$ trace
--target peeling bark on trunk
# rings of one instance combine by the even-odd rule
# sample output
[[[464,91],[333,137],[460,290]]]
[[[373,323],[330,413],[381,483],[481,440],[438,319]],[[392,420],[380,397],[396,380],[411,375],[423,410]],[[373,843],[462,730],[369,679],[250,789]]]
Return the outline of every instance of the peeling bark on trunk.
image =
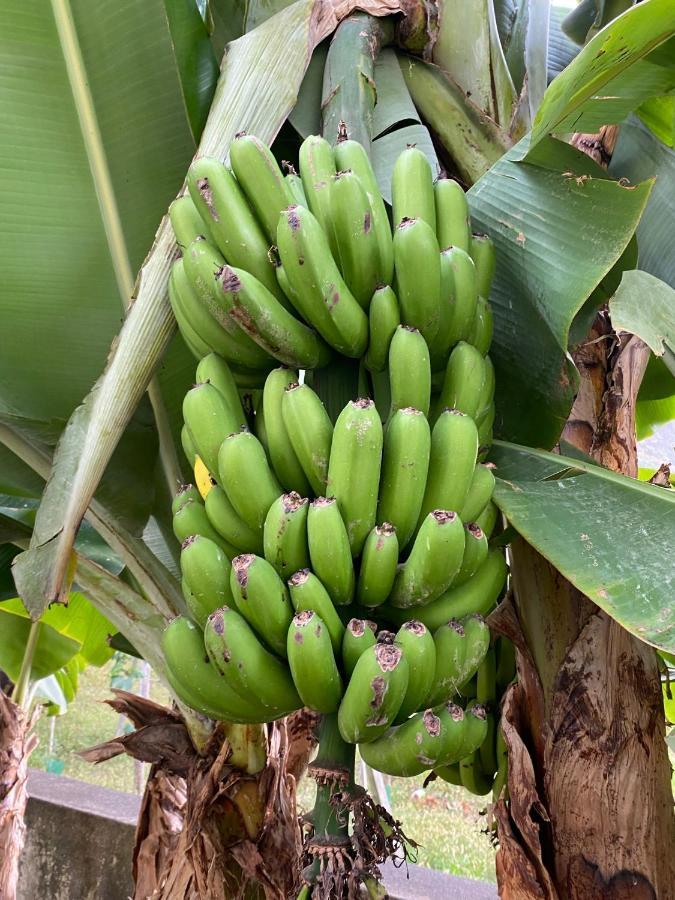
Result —
[[[25,811],[28,798],[27,789],[28,760],[37,743],[37,738],[32,731],[36,717],[30,717],[5,694],[0,690],[0,900],[15,900],[18,879],[19,858],[23,849],[25,837]]]
[[[198,753],[179,714],[143,698],[115,690],[116,699],[107,702],[132,720],[137,730],[79,754],[91,762],[101,762],[123,753],[153,764],[153,775],[143,802],[134,856],[135,900],[223,900],[230,897],[245,900],[286,900],[298,885],[301,844],[295,801],[295,779],[287,767],[291,759],[297,772],[306,765],[307,749],[297,750],[291,758],[286,721],[267,725],[267,762],[258,774],[248,774],[230,763],[233,748],[219,725],[202,751]],[[297,720],[294,725],[297,735],[304,734],[304,726]],[[310,745],[305,734],[303,747]]]
[[[520,538],[512,546],[512,598],[495,615],[495,627],[509,635],[518,647],[519,682],[508,690],[503,709],[503,729],[509,752],[509,804],[501,800],[494,811],[501,845],[496,858],[501,900],[538,898],[584,900],[664,900],[675,896],[675,823],[660,682],[654,649],[636,639],[580,593]],[[581,374],[581,388],[563,437],[606,467],[636,477],[637,453],[634,422],[636,396],[650,352],[636,336],[614,333],[606,313],[599,314],[588,341],[577,350],[574,357]]]

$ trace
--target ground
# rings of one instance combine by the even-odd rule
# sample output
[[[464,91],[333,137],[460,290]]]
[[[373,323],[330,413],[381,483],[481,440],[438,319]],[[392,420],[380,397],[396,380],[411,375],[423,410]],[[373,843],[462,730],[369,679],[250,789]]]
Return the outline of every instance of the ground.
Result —
[[[422,865],[465,877],[494,881],[494,853],[488,837],[484,832],[486,819],[479,813],[485,806],[485,799],[473,797],[460,788],[437,782],[424,791],[421,777],[412,779],[386,778],[394,815],[402,821],[407,834],[422,844],[417,861]],[[134,792],[136,776],[142,775],[130,758],[122,757],[94,766],[78,758],[74,752],[112,738],[122,724],[118,715],[100,701],[109,694],[111,664],[99,670],[90,668],[81,675],[79,691],[67,714],[54,720],[43,717],[36,727],[40,742],[31,760],[33,767],[57,771],[74,778],[111,788]],[[312,803],[312,783],[306,779],[299,787],[299,805],[306,810]],[[164,703],[167,695],[153,678],[150,692],[153,699]],[[51,755],[49,749],[52,720],[54,729]],[[142,778],[138,777],[137,783],[142,785]]]

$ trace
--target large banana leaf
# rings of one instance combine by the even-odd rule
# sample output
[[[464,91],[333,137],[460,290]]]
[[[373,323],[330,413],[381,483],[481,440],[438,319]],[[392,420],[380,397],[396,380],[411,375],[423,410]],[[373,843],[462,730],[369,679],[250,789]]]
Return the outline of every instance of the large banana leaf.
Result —
[[[654,354],[662,357],[671,374],[675,375],[675,296],[675,290],[663,281],[644,271],[635,270],[624,273],[620,284],[609,305],[612,322],[615,329],[637,334],[648,345]]]
[[[527,137],[508,152],[468,193],[474,228],[489,233],[496,244],[497,268],[491,295],[496,330],[491,351],[497,374],[497,433],[502,437],[533,446],[553,447],[560,435],[575,396],[578,375],[567,353],[570,325],[588,297],[620,258],[631,238],[649,195],[651,182],[628,187],[614,181],[590,159],[567,145],[549,138],[529,155],[536,165],[520,162],[528,147]]]
[[[497,441],[490,456],[497,466],[498,477],[494,499],[512,526],[574,585],[628,630],[644,641],[668,652],[675,652],[675,573],[670,556],[663,550],[675,533],[675,492],[617,474],[591,463]]]
[[[675,49],[675,7],[671,0],[645,0],[618,17],[593,38],[559,77],[549,87],[534,120],[532,131],[531,148],[551,132],[595,131],[599,125],[621,121],[644,100],[659,93],[668,93],[673,74],[672,56]],[[653,62],[639,62],[667,40],[663,51],[654,55]]]
[[[31,673],[31,680],[43,678],[55,673],[68,663],[79,651],[81,643],[62,634],[51,626],[39,624],[39,633]],[[0,633],[2,637],[0,644],[0,667],[14,683],[18,678],[31,626],[30,619],[5,611],[5,603],[0,603]]]
[[[104,373],[82,406],[76,410],[60,443],[53,471],[37,518],[30,550],[15,559],[14,577],[28,608],[35,614],[67,591],[72,544],[80,521],[118,441],[161,358],[175,325],[166,294],[168,276],[176,249],[168,217],[163,218],[154,245],[140,273],[135,300]],[[233,136],[242,129],[270,142],[292,109],[313,49],[338,23],[337,8],[322,6],[322,16],[316,16],[314,0],[301,0],[228,46],[214,102],[198,149],[201,154],[225,158]],[[359,5],[383,15],[397,10],[399,5],[391,0],[373,0]],[[348,15],[353,7],[345,3],[339,6],[340,16]]]

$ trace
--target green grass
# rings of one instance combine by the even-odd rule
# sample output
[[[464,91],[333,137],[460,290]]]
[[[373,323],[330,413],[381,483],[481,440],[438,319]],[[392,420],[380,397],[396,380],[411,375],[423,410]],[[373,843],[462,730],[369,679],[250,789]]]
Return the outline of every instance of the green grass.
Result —
[[[475,798],[460,788],[437,781],[424,790],[422,784],[424,777],[406,779],[386,778],[394,815],[401,821],[406,834],[420,844],[417,862],[422,865],[465,877],[494,881],[494,851],[486,834],[485,816],[479,814],[485,808],[486,798]],[[86,782],[134,793],[134,762],[126,755],[95,766],[82,760],[76,755],[77,751],[114,738],[119,725],[119,715],[101,701],[110,696],[110,664],[100,669],[88,669],[81,675],[79,691],[67,714],[56,719],[52,760],[63,762],[63,774]],[[38,722],[39,745],[31,759],[31,766],[46,769],[50,759],[48,752],[50,720],[44,717]],[[313,804],[314,784],[308,779],[303,779],[298,787],[298,805],[301,812],[308,811]],[[167,702],[167,694],[153,677],[151,684],[151,697],[158,702]]]

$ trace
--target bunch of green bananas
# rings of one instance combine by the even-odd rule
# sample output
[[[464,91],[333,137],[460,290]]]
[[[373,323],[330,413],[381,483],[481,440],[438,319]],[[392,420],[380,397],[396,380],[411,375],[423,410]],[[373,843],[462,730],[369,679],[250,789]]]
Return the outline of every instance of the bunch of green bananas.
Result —
[[[212,717],[238,722],[268,722],[302,706],[336,716],[343,740],[359,744],[364,761],[387,774],[411,775],[432,769],[451,779],[456,765],[463,784],[477,791],[497,773],[494,718],[499,662],[483,617],[495,604],[507,580],[504,554],[487,543],[497,520],[492,467],[480,461],[490,445],[494,415],[494,371],[488,355],[493,325],[487,298],[495,262],[490,239],[470,233],[468,209],[462,188],[452,180],[433,181],[427,158],[413,146],[401,153],[392,175],[393,229],[366,152],[350,139],[332,147],[321,137],[308,137],[300,149],[300,173],[283,175],[268,146],[243,133],[230,146],[230,168],[214,160],[196,159],[188,173],[189,194],[172,204],[171,219],[183,256],[173,265],[169,295],[183,338],[199,360],[194,386],[185,396],[183,442],[198,487],[185,486],[174,499],[174,531],[182,544],[181,567],[188,615],[173,620],[164,636],[165,661],[176,692],[186,703]],[[313,373],[341,356],[360,360],[360,397],[348,402],[333,422],[313,385]],[[252,409],[244,409],[243,395],[255,397]]]

